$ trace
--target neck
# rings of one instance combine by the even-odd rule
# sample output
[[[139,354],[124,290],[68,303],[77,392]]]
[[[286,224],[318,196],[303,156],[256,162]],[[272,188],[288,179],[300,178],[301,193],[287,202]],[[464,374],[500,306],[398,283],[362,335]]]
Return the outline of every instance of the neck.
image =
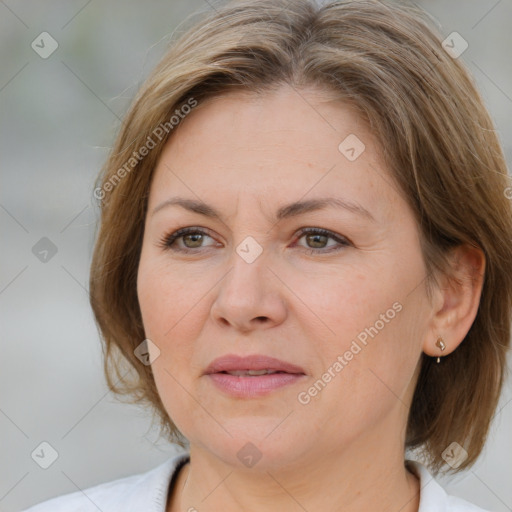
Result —
[[[306,453],[285,467],[277,465],[258,468],[259,463],[252,468],[234,468],[211,453],[191,443],[190,448],[190,463],[185,465],[180,472],[169,498],[167,512],[200,510],[206,512],[222,510],[227,512],[243,510],[263,512],[279,510],[283,511],[328,510],[344,512],[379,511],[417,512],[419,507],[419,480],[405,469],[403,443],[383,443],[383,439],[390,439],[382,430],[373,440],[364,435],[342,451],[328,451],[319,459],[318,452]]]

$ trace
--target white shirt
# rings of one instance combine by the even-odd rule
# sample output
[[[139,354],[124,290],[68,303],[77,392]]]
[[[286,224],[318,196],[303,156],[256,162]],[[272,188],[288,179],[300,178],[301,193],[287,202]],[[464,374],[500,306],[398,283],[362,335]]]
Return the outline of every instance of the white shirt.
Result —
[[[168,492],[174,483],[174,479],[182,465],[189,461],[189,452],[179,453],[153,469],[149,471],[107,482],[79,491],[52,498],[29,508],[22,512],[96,512],[100,511],[105,512],[165,512]],[[425,466],[415,461],[407,460],[408,467],[417,475],[420,481],[420,502],[418,512],[489,512],[474,505],[460,498],[448,495],[440,485],[433,478]]]

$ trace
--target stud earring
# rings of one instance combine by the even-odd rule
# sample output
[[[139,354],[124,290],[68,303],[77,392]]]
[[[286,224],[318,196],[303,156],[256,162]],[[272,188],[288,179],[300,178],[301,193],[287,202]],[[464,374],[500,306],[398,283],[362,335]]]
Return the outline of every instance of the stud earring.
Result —
[[[439,337],[435,344],[441,351],[444,351],[446,347],[446,345],[441,337]],[[440,363],[440,358],[438,355],[437,359],[437,363]]]

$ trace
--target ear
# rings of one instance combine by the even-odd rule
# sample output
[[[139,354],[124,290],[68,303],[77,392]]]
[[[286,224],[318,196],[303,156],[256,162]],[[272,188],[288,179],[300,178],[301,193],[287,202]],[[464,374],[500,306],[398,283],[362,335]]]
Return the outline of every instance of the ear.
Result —
[[[484,280],[485,266],[486,261],[483,251],[479,248],[465,244],[453,249],[451,256],[454,279],[444,275],[439,286],[434,294],[432,317],[429,325],[429,329],[424,341],[423,351],[428,355],[434,357],[447,355],[454,351],[464,339],[471,327],[477,314]],[[436,344],[439,337],[443,338],[446,348],[442,351]]]

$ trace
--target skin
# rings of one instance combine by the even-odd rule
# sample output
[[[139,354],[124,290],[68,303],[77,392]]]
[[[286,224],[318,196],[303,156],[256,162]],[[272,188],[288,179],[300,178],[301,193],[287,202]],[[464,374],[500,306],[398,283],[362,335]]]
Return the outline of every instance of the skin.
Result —
[[[473,323],[478,307],[484,263],[483,254],[469,248],[453,253],[461,276],[474,277],[459,287],[439,286],[430,303],[425,290],[425,267],[413,214],[381,161],[376,141],[352,109],[317,88],[296,90],[285,85],[261,96],[238,92],[205,101],[190,113],[165,145],[151,184],[137,287],[146,336],[161,350],[152,364],[155,381],[166,411],[189,441],[191,462],[183,467],[168,498],[167,511],[269,511],[338,510],[346,512],[369,510],[410,512],[419,510],[419,481],[404,466],[405,429],[422,351],[432,356],[445,355],[456,349]],[[216,358],[229,353],[269,355],[303,367],[306,374],[302,381],[257,398],[232,398],[216,388],[202,371]],[[374,324],[398,301],[402,308],[307,404],[299,403],[297,395],[311,387],[350,347],[357,335]],[[331,207],[275,222],[271,218],[278,208],[293,201],[329,196],[356,202],[371,212],[375,221],[345,210]],[[221,221],[175,206],[167,206],[152,214],[156,206],[173,196],[202,200],[222,212]],[[167,235],[189,225],[208,231],[204,237],[181,237],[174,244],[189,253],[162,248],[159,241]],[[355,161],[349,161],[337,146],[351,133],[365,143],[365,149]],[[235,250],[250,235],[264,251],[249,264]],[[254,444],[263,456],[253,467],[245,467],[236,454],[248,441]],[[340,246],[335,239],[300,234],[303,227],[323,228],[351,241],[349,246]],[[442,354],[434,344],[440,335],[448,346]]]

